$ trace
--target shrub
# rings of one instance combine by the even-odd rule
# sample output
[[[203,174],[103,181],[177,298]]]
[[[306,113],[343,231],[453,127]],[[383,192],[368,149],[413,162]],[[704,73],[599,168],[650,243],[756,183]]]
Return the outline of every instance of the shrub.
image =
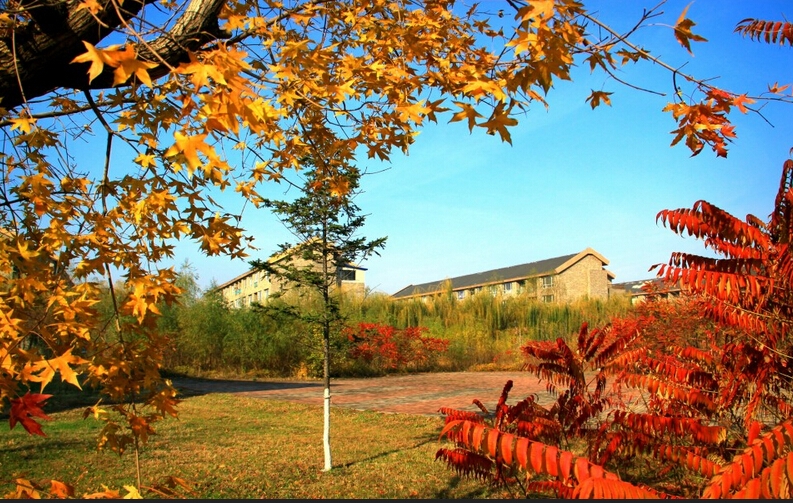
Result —
[[[652,300],[607,329],[590,333],[582,329],[575,347],[560,339],[552,342],[529,342],[524,348],[529,368],[559,397],[551,407],[538,406],[530,397],[510,407],[506,402],[511,383],[506,385],[497,405],[494,421],[470,412],[442,409],[447,421],[441,435],[455,442],[455,449],[441,448],[436,455],[463,474],[519,487],[526,494],[543,491],[574,498],[700,497],[705,498],[790,498],[793,485],[793,395],[791,327],[793,323],[793,259],[789,245],[793,230],[793,160],[785,163],[774,210],[767,224],[750,214],[744,222],[702,200],[689,209],[660,212],[658,217],[676,232],[697,236],[724,258],[675,253],[658,274],[671,282],[680,281],[688,296],[677,302]],[[619,397],[627,389],[638,395],[634,408]],[[612,378],[611,394],[605,394],[608,378]]]
[[[442,339],[426,336],[427,329],[423,327],[408,327],[404,329],[397,329],[392,326],[374,323],[360,323],[355,327],[348,327],[343,330],[343,334],[351,344],[348,353],[348,357],[358,364],[365,363],[373,372],[382,374],[395,371],[419,371],[432,368],[437,357],[448,350],[450,341]]]

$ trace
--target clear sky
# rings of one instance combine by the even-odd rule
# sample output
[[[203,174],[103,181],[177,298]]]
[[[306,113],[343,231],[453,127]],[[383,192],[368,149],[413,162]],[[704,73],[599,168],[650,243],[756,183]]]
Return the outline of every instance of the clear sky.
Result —
[[[591,247],[607,258],[616,283],[652,277],[649,266],[668,261],[671,251],[706,253],[700,241],[680,237],[654,222],[659,210],[692,206],[696,200],[706,200],[742,218],[749,212],[765,220],[771,211],[784,162],[793,144],[793,104],[768,104],[759,114],[731,115],[738,137],[729,147],[728,159],[718,158],[708,148],[693,159],[685,146],[670,147],[675,121],[661,109],[671,100],[672,74],[646,63],[627,67],[620,76],[631,83],[668,94],[663,97],[631,89],[600,74],[590,75],[588,68],[577,68],[572,83],[559,83],[548,95],[549,110],[537,104],[512,131],[512,146],[475,129],[471,135],[464,123],[447,124],[448,116],[422,130],[408,157],[395,152],[389,164],[361,158],[357,165],[373,174],[363,177],[357,204],[368,217],[362,234],[369,238],[388,237],[384,251],[365,262],[367,287],[390,294],[410,285],[570,254]],[[682,71],[713,80],[714,84],[732,91],[758,94],[775,82],[793,84],[793,48],[754,42],[732,33],[737,23],[747,17],[779,21],[793,16],[793,4],[781,1],[698,0],[691,5],[687,15],[697,23],[692,30],[710,41],[692,44],[693,58],[675,41],[671,26],[689,2],[669,1],[663,6],[664,16],[653,20],[634,38],[673,67],[688,62]],[[250,269],[247,261],[202,256],[191,242],[177,246],[176,266],[188,259],[196,269],[201,287],[224,282]],[[250,259],[268,257],[280,243],[295,241],[271,213],[246,207],[242,223],[256,238]],[[615,29],[627,30],[652,3],[616,0],[584,3]],[[585,100],[592,89],[612,92],[612,107],[602,106],[593,111]],[[280,197],[286,188],[274,184],[265,191],[268,197]],[[242,204],[229,198],[229,211],[239,211]],[[485,2],[481,4],[492,9],[502,2]]]

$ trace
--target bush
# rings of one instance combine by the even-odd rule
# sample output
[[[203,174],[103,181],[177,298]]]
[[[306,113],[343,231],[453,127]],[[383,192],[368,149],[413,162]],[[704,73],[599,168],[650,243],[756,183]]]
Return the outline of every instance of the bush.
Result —
[[[342,332],[351,345],[347,353],[347,358],[352,361],[352,366],[359,369],[366,369],[372,374],[384,374],[396,371],[421,371],[434,368],[437,357],[449,349],[449,341],[424,335],[428,330],[424,327],[409,327],[401,330],[389,325],[370,323],[360,323],[355,327],[347,327]]]

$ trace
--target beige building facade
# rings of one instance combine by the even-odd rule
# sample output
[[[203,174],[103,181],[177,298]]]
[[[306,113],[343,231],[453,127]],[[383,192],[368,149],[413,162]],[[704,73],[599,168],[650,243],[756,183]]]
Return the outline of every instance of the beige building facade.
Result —
[[[452,294],[456,299],[461,300],[485,291],[495,295],[513,296],[520,294],[531,295],[544,302],[567,302],[586,297],[592,299],[607,299],[615,276],[604,267],[609,263],[607,259],[590,247],[579,253],[498,269],[416,285],[409,285],[391,296],[396,299],[425,298],[451,290]]]
[[[222,284],[217,287],[228,306],[239,308],[253,305],[255,303],[266,304],[272,295],[286,291],[290,286],[280,278],[272,277],[269,272],[253,269]],[[346,294],[362,296],[365,292],[365,268],[353,265],[349,265],[341,268],[336,275],[336,287]],[[284,253],[269,259],[275,261],[283,259]],[[296,260],[295,265],[300,267],[306,264]]]
[[[662,299],[677,298],[683,293],[679,282],[672,284],[666,283],[662,278],[653,278],[649,279],[615,284],[612,285],[612,295],[624,295],[629,297],[632,304],[635,305],[645,301],[651,295]]]

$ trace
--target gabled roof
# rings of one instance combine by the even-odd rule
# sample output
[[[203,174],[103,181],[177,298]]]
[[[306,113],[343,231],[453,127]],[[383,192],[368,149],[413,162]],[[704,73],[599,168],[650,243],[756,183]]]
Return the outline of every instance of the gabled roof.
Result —
[[[294,246],[287,250],[275,253],[268,258],[266,262],[275,263],[287,257],[287,256],[296,254],[303,247],[308,243],[319,240],[316,236],[307,241]],[[259,270],[255,268],[252,268],[247,271],[217,286],[216,290],[222,290],[230,285],[251,275]],[[352,264],[347,264],[341,267],[344,268],[366,271],[368,269],[358,265]]]
[[[391,296],[395,298],[402,298],[441,291],[447,282],[451,282],[452,290],[457,290],[497,283],[502,283],[510,280],[515,281],[533,277],[537,277],[560,273],[573,265],[587,255],[593,255],[601,261],[606,266],[609,261],[590,247],[581,252],[543,260],[451,278],[414,285],[409,285]],[[607,274],[613,278],[613,274],[607,271]]]

